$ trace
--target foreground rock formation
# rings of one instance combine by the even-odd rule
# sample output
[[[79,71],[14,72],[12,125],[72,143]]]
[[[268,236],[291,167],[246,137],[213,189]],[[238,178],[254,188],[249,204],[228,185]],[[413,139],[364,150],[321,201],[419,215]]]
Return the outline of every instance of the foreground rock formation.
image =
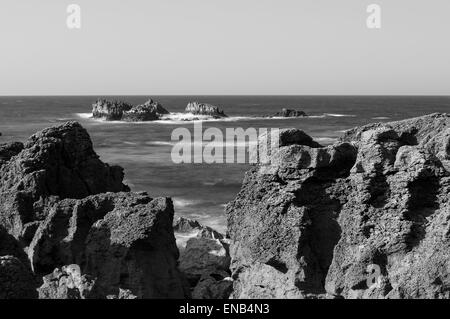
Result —
[[[223,118],[228,116],[218,107],[210,104],[195,102],[190,102],[187,106],[185,110],[186,113],[189,113],[195,115],[203,115],[210,116],[214,118]]]
[[[44,130],[32,136],[19,152],[19,147],[4,153],[5,162],[0,168],[0,298],[24,298],[37,297],[37,287],[40,298],[182,298],[189,295],[182,276],[177,267],[178,253],[172,226],[174,213],[172,201],[167,198],[152,198],[145,193],[131,193],[123,181],[123,169],[103,163],[92,148],[92,143],[86,131],[77,122],[69,122],[63,125]]]
[[[446,114],[434,114],[398,122],[368,125],[347,132],[339,143],[326,147],[312,147],[300,140],[293,140],[271,155],[271,164],[254,166],[247,174],[240,193],[227,207],[228,229],[231,239],[230,256],[235,298],[450,298],[450,115]]]
[[[174,229],[177,239],[178,247],[180,251],[179,268],[184,275],[190,287],[192,299],[224,299],[228,298],[232,290],[233,283],[231,278],[229,269],[230,265],[229,242],[224,236],[211,228],[202,225],[196,221],[181,217],[174,222]]]

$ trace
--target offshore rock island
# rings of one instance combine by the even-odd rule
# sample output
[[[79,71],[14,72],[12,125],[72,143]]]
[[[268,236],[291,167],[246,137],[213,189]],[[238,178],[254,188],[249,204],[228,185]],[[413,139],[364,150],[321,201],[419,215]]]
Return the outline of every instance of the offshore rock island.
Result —
[[[102,99],[98,99],[92,106],[92,117],[109,121],[141,122],[163,120],[170,120],[171,113],[167,110],[159,103],[150,99],[143,104],[135,106],[122,101],[111,101]],[[219,107],[204,103],[194,102],[189,102],[185,110],[185,113],[175,114],[183,120],[186,121],[204,119],[213,119],[226,118],[227,116]]]
[[[95,152],[89,134],[79,123],[70,122],[38,132],[23,143],[0,144],[0,298],[200,298],[450,298],[450,114],[432,114],[427,116],[395,122],[371,124],[347,131],[336,144],[323,147],[300,129],[284,130],[277,150],[270,154],[270,162],[256,164],[246,173],[240,193],[227,206],[228,229],[226,236],[196,221],[181,217],[175,218],[172,199],[163,197],[155,198],[144,192],[132,192],[124,182],[123,168],[103,163]],[[127,118],[131,121],[163,115],[165,111],[157,102],[150,101],[136,108],[125,103],[97,102],[96,114],[115,120]],[[375,286],[370,284],[368,269],[375,266],[380,270]],[[219,114],[221,110],[193,104],[192,110]]]

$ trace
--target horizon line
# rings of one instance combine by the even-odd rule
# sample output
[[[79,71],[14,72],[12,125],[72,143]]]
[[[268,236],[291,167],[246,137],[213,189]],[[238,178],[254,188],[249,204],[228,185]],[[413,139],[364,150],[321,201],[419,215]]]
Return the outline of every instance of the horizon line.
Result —
[[[196,96],[219,97],[228,96],[233,97],[241,96],[264,97],[285,97],[289,96],[296,97],[316,97],[320,96],[327,97],[450,97],[450,94],[25,94],[21,95],[11,94],[0,94],[0,97],[86,97],[119,96],[135,97],[168,96],[172,97],[177,96],[181,97],[186,96]]]

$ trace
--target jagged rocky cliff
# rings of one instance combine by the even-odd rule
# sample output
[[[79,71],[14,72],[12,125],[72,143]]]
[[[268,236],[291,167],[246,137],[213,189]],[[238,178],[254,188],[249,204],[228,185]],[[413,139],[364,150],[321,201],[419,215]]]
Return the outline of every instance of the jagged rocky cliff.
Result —
[[[428,116],[391,123],[373,124],[351,130],[344,135],[340,142],[328,147],[306,146],[303,139],[291,139],[271,155],[271,164],[257,165],[246,174],[240,194],[227,206],[228,230],[231,240],[231,267],[234,284],[233,298],[450,298],[450,114],[433,114]]]
[[[63,125],[47,129],[34,135],[23,145],[9,145],[0,147],[2,162],[0,169],[0,298],[182,298],[190,295],[184,277],[178,269],[177,262],[179,255],[172,227],[174,211],[172,201],[168,198],[152,198],[145,193],[132,193],[123,182],[123,169],[103,163],[93,149],[89,134],[77,122],[69,122]]]

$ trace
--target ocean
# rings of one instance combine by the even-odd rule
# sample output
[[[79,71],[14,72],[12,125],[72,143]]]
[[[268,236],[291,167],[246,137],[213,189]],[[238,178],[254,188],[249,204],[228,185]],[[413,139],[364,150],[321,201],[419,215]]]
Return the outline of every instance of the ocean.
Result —
[[[133,191],[147,191],[152,197],[163,196],[173,198],[176,214],[196,219],[202,223],[223,232],[226,228],[225,205],[234,198],[239,191],[245,171],[250,167],[246,164],[174,164],[170,156],[173,144],[171,133],[176,127],[186,127],[193,132],[193,123],[180,121],[166,121],[139,123],[109,122],[90,119],[91,105],[98,98],[93,96],[13,97],[0,97],[0,143],[10,141],[24,141],[36,131],[71,120],[79,121],[90,133],[96,151],[105,163],[121,165],[125,170],[125,181]],[[221,107],[230,118],[203,122],[203,128],[216,127],[225,132],[225,128],[299,128],[311,135],[322,145],[332,144],[344,131],[353,127],[373,122],[383,122],[403,119],[438,112],[450,112],[450,97],[439,97],[399,96],[393,97],[363,96],[150,96],[172,112],[183,112],[188,102],[195,101],[213,104]],[[277,112],[283,108],[290,108],[305,111],[310,117],[290,119],[262,118]],[[148,96],[105,96],[101,98],[123,100],[133,104],[140,104],[148,100]]]

